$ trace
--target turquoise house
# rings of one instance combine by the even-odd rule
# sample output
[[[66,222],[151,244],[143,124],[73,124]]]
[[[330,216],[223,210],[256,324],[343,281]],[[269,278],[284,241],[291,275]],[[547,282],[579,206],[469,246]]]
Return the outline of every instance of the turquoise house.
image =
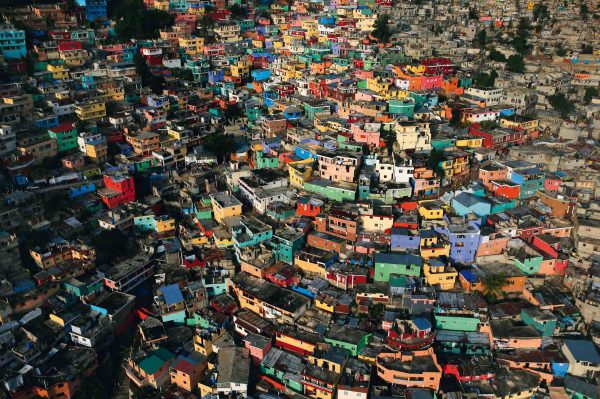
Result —
[[[287,230],[283,230],[276,233],[271,241],[273,248],[273,252],[276,261],[281,261],[291,265],[293,265],[295,252],[303,248],[305,241],[305,235],[300,232],[289,229]]]
[[[539,332],[542,337],[549,337],[553,336],[557,326],[557,318],[549,311],[540,309],[536,307],[522,309],[520,315],[522,322],[535,328]]]
[[[397,115],[404,115],[409,118],[414,117],[415,103],[414,99],[410,98],[405,100],[388,100],[388,109],[389,113]]]
[[[85,275],[69,279],[64,283],[64,287],[67,292],[70,293],[79,298],[87,296],[101,291],[103,287],[103,279],[95,275]]]
[[[233,227],[232,232],[232,238],[235,245],[239,248],[258,244],[261,242],[272,239],[273,235],[273,231],[272,227],[254,217],[249,217],[243,218],[238,226]]]
[[[491,212],[492,203],[487,198],[483,198],[471,193],[463,192],[452,198],[451,202],[453,210],[460,216],[464,216],[470,213],[472,213],[478,216],[483,217],[489,215]]]

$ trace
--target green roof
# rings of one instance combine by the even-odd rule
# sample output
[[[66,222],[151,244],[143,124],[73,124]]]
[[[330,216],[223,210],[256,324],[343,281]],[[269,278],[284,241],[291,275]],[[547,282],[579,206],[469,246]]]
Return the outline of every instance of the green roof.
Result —
[[[148,356],[138,363],[138,367],[143,370],[147,374],[153,374],[157,372],[164,364],[166,362],[174,358],[175,356],[173,353],[166,349],[161,347],[154,351]]]

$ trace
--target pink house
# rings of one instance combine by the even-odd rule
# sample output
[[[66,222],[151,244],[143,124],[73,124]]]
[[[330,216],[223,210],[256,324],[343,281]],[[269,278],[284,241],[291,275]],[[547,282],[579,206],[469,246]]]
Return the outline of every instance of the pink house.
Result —
[[[358,90],[355,94],[354,100],[357,101],[362,101],[369,102],[374,100],[374,96],[371,92],[362,90]]]
[[[550,176],[545,179],[544,189],[547,191],[553,191],[558,192],[560,187],[561,180],[559,178]]]
[[[379,124],[366,124],[362,125],[356,124],[351,124],[351,131],[353,140],[358,143],[365,143],[370,146],[378,146],[380,141]]]
[[[373,71],[361,70],[357,70],[353,71],[353,73],[356,78],[360,80],[364,80],[369,78],[373,78],[374,74],[373,75]]]
[[[271,350],[272,346],[272,340],[264,336],[252,333],[248,333],[243,339],[245,348],[249,349],[250,355],[254,365],[259,365],[267,353]]]
[[[499,232],[493,232],[486,234],[486,226],[482,229],[479,247],[477,252],[477,256],[485,256],[498,255],[502,253],[507,247],[510,237]]]

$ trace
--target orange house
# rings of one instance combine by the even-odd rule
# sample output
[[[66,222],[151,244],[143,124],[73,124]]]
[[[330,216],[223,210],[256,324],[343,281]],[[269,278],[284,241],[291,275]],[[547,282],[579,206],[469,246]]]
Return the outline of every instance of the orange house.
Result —
[[[417,351],[410,353],[382,353],[378,355],[376,360],[377,374],[383,381],[394,384],[410,387],[429,388],[437,391],[439,386],[442,375],[442,369],[432,348],[427,349],[429,350]]]

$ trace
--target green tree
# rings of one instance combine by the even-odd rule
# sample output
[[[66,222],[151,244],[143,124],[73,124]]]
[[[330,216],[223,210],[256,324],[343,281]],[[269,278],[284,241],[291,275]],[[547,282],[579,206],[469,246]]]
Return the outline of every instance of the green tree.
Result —
[[[495,79],[498,77],[498,73],[494,70],[492,70],[489,74],[487,73],[481,72],[476,75],[475,74],[474,81],[477,86],[479,86],[485,88],[489,88],[494,87],[495,83]]]
[[[592,54],[594,49],[593,50],[593,46],[588,44],[582,44],[581,54]]]
[[[489,53],[489,57],[491,61],[500,62],[506,62],[507,60],[504,54],[500,52],[495,49],[491,49]]]
[[[599,95],[599,91],[597,88],[593,87],[589,87],[585,89],[585,93],[583,99],[584,103],[588,104],[591,102],[592,98],[600,96]]]
[[[483,294],[487,299],[491,301],[495,301],[498,297],[502,295],[503,288],[507,283],[507,279],[505,275],[501,274],[490,274],[482,281],[483,289]]]
[[[123,41],[128,41],[132,39],[153,39],[158,38],[160,29],[168,28],[173,24],[174,18],[169,12],[153,9],[145,9],[143,0],[123,0],[115,12],[114,20],[116,20],[115,29],[118,38]]]
[[[111,230],[104,230],[97,235],[93,240],[93,245],[96,252],[96,264],[100,265],[111,262],[118,257],[126,255],[128,251],[129,247],[128,248],[129,238],[121,230],[117,229]]]
[[[533,13],[533,17],[534,21],[538,22],[543,22],[548,19],[549,15],[548,8],[545,4],[541,3],[539,3],[534,6]]]
[[[589,16],[589,10],[588,5],[582,2],[580,6],[580,16],[583,20],[587,20]]]
[[[567,53],[567,52],[564,48],[562,44],[563,43],[559,43],[556,48],[555,53],[557,56],[564,57]]]
[[[389,23],[390,17],[388,14],[380,14],[377,19],[375,23],[375,29],[372,34],[376,39],[383,43],[387,43],[391,36],[391,32],[389,27]]]
[[[393,152],[394,145],[396,141],[396,135],[394,131],[385,131],[387,132],[383,132],[383,137],[388,154],[389,155],[391,156]]]
[[[562,118],[568,118],[569,114],[573,112],[575,108],[574,104],[566,98],[564,94],[559,92],[553,95],[547,97],[550,104],[557,112],[559,112]]]
[[[529,33],[531,27],[528,19],[524,18],[521,18],[517,29],[517,33],[513,39],[513,46],[518,53],[522,55],[526,55],[529,51],[530,47],[528,43]]]
[[[440,164],[446,159],[443,150],[439,150],[434,148],[431,151],[427,160],[427,164],[429,168],[433,169],[436,173],[438,177],[443,178],[444,176],[444,171]]]
[[[487,42],[487,33],[485,29],[483,29],[478,32],[476,37],[476,41],[480,48],[484,48]]]
[[[215,132],[206,136],[203,140],[203,144],[206,149],[211,152],[217,157],[219,161],[222,161],[226,155],[229,155],[235,148],[235,137],[230,134],[225,134],[221,132]]]
[[[506,66],[508,71],[518,73],[524,73],[525,69],[525,65],[522,56],[518,55],[512,55],[508,58]]]

